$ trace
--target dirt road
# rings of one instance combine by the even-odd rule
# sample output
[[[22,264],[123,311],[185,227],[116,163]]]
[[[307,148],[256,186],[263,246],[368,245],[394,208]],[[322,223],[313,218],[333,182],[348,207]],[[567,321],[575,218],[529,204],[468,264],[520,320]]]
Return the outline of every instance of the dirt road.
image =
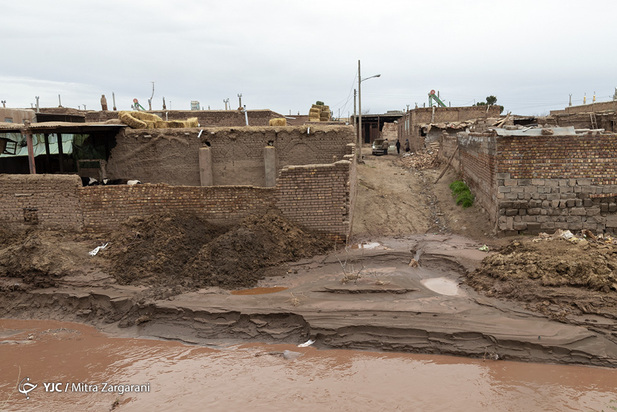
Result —
[[[494,229],[489,223],[483,211],[476,206],[466,209],[456,205],[448,185],[458,178],[451,168],[436,184],[434,183],[440,174],[444,166],[420,170],[403,167],[402,156],[393,155],[373,156],[370,152],[370,148],[365,147],[363,151],[365,163],[358,166],[358,193],[352,231],[352,237],[356,240],[371,238],[417,234],[440,234],[451,233],[469,237],[483,243],[500,243],[500,240],[493,236]]]

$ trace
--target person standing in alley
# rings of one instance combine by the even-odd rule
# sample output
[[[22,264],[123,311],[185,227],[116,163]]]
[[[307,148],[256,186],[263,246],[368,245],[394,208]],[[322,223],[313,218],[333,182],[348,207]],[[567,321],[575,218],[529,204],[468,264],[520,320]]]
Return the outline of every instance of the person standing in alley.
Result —
[[[408,139],[406,139],[405,144],[405,151],[408,152],[410,151],[410,144]]]
[[[397,138],[397,141],[395,145],[396,146],[397,154],[400,154],[400,150],[401,144],[399,140]]]

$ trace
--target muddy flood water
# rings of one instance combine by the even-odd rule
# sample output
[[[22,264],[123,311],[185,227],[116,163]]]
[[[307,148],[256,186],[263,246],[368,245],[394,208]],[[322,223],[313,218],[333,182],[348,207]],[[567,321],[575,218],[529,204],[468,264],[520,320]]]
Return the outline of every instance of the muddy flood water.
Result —
[[[82,324],[53,321],[0,319],[0,410],[18,411],[31,410],[111,410],[132,411],[155,410],[259,411],[280,410],[309,411],[329,410],[338,411],[423,411],[446,410],[474,411],[617,411],[617,370],[592,367],[547,365],[439,356],[302,348],[292,345],[249,344],[217,348],[191,346],[169,341],[110,337]]]

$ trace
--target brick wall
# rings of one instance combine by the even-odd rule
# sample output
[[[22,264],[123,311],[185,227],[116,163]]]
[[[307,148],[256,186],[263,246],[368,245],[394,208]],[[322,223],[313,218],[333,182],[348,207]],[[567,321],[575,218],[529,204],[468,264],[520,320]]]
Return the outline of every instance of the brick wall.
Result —
[[[478,135],[461,133],[458,138],[459,150],[459,169],[462,175],[463,180],[467,183],[475,197],[475,203],[482,208],[490,215],[491,221],[495,222],[495,210],[497,202],[495,175],[495,140],[494,136],[486,135]]]
[[[305,226],[326,233],[340,234],[348,237],[351,226],[352,216],[352,198],[355,192],[355,162],[351,159],[339,161],[333,164],[294,166],[285,167],[280,171],[276,206],[282,211],[283,215],[294,221],[302,221]]]
[[[0,222],[13,226],[21,226],[36,225],[47,228],[63,228],[75,230],[81,230],[83,226],[83,219],[80,211],[79,192],[81,181],[77,175],[11,175],[1,174],[0,179]]]
[[[352,209],[355,200],[356,172],[353,160],[354,144],[344,146],[344,159],[334,163],[283,167],[279,172],[276,188],[245,186],[217,186],[207,187],[154,184],[81,187],[81,181],[77,175],[0,175],[0,221],[7,224],[22,226],[32,224],[40,227],[61,228],[76,230],[94,230],[113,229],[130,217],[148,215],[165,211],[192,212],[200,214],[210,221],[225,224],[235,223],[250,214],[277,208],[289,219],[302,226],[345,240],[351,231]]]
[[[549,232],[559,229],[577,230],[588,229],[597,232],[617,233],[617,135],[611,133],[568,136],[545,135],[539,136],[498,136],[488,133],[467,135],[462,133],[458,135],[460,170],[481,206],[487,210],[488,216],[501,232],[506,234]]]
[[[130,217],[137,216],[145,216],[166,211],[173,212],[183,212],[199,214],[214,223],[231,224],[239,221],[247,215],[271,209],[274,205],[275,189],[250,187],[246,186],[207,187],[171,186],[164,184],[144,184],[133,186],[120,185],[116,186],[101,186],[85,187],[80,190],[81,203],[83,213],[84,229],[91,230],[114,228]]]

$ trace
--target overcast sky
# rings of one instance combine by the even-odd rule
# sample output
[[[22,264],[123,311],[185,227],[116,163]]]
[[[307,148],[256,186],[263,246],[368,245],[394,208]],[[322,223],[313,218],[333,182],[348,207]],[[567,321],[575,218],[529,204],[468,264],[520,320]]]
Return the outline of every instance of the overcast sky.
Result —
[[[29,107],[39,95],[41,107],[56,107],[60,93],[63,106],[101,110],[100,97],[105,93],[111,109],[113,91],[118,109],[129,109],[134,97],[145,107],[154,87],[153,109],[161,109],[163,96],[172,109],[190,109],[190,100],[198,100],[204,108],[225,109],[224,99],[230,98],[230,107],[237,108],[239,92],[247,109],[271,109],[282,114],[307,114],[311,104],[320,99],[330,106],[336,116],[354,114],[353,88],[357,88],[358,59],[361,63],[363,78],[378,74],[382,76],[362,82],[362,112],[377,113],[425,104],[429,90],[438,90],[443,100],[453,106],[471,105],[493,94],[504,107],[515,114],[541,115],[567,106],[570,93],[574,104],[582,104],[585,93],[589,104],[595,91],[598,101],[612,100],[617,84],[617,5],[616,1],[524,0],[508,2],[496,0],[382,1],[313,0],[309,1],[257,0],[212,1],[208,0],[29,0],[2,2],[0,17],[0,100],[6,100],[7,107]]]

